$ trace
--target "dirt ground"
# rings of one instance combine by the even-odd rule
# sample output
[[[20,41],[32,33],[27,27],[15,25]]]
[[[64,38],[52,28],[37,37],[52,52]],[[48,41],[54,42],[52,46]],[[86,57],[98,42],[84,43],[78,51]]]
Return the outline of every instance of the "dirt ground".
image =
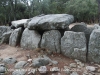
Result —
[[[17,59],[17,61],[27,61],[27,59],[26,55],[29,54],[30,54],[32,59],[34,60],[34,58],[38,57],[38,53],[34,50],[23,50],[22,48],[18,47],[12,47],[8,45],[4,44],[0,46],[0,58],[13,57]],[[59,75],[58,73],[60,73],[60,75],[65,75],[67,75],[64,70],[64,66],[69,66],[71,62],[72,63],[75,63],[74,59],[69,58],[64,56],[60,54],[51,54],[53,55],[48,55],[48,57],[49,57],[53,60],[58,61],[58,65],[52,65],[54,66],[47,65],[47,68],[49,72],[47,72],[49,73],[45,75],[50,75],[54,74],[55,75]],[[85,71],[85,67],[79,69],[77,68],[74,69],[78,71],[76,72],[80,75],[83,75],[81,74]],[[50,68],[54,68],[52,67],[57,67],[61,70],[58,72],[52,73],[50,70]],[[7,69],[14,69],[14,65],[16,64],[12,64],[10,65],[6,65],[7,67]],[[6,75],[11,75],[12,73],[12,71],[8,71]],[[86,65],[84,66],[91,65],[95,65],[93,64],[83,63]],[[33,67],[28,66],[28,67],[25,68],[29,69],[29,68],[33,69]],[[41,75],[37,73],[36,75]]]

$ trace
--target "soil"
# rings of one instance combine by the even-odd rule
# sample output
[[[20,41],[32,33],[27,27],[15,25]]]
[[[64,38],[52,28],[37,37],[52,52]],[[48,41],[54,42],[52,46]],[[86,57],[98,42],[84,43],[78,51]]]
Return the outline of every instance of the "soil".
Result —
[[[35,58],[39,56],[37,52],[38,51],[32,50],[23,50],[22,48],[18,47],[12,47],[8,45],[4,44],[0,46],[0,58],[13,57],[17,59],[17,61],[27,61],[27,56],[26,58],[27,54],[30,54],[31,57],[34,61],[34,57]],[[74,59],[69,58],[64,56],[60,54],[51,54],[53,55],[48,55],[48,57],[49,57],[53,60],[58,61],[58,65],[55,65],[51,66],[47,65],[48,72],[49,73],[45,75],[52,75],[52,71],[51,73],[50,68],[57,67],[61,70],[58,72],[55,72],[54,75],[58,75],[59,72],[60,74],[63,75],[67,75],[64,70],[64,66],[69,66],[70,63],[75,63]],[[76,68],[74,69],[78,71],[76,72],[80,75],[83,75],[81,74],[85,71],[85,67],[80,69]],[[14,69],[14,65],[16,64],[10,64],[12,65],[8,64],[6,65],[7,67],[7,69]],[[12,72],[14,71],[8,71],[6,75],[12,75]],[[27,69],[31,69],[29,68],[33,69],[33,67],[28,66],[24,68]],[[89,62],[89,64],[87,63],[83,63],[86,65],[84,66],[91,65]],[[37,71],[37,74],[35,75],[40,75]]]

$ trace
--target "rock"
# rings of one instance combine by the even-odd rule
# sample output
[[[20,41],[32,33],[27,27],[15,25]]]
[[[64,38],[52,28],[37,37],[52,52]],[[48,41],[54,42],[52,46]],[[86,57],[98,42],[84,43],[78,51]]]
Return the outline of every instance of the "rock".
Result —
[[[51,60],[49,59],[51,58],[44,57],[42,58],[35,58],[32,62],[33,67],[37,67],[44,66],[48,65]]]
[[[59,29],[66,29],[69,25],[70,24],[74,21],[74,17],[72,15],[64,14],[48,14],[50,15],[38,16],[32,18],[32,19],[28,24],[28,28],[30,29],[43,30],[53,30],[56,29],[54,30]]]
[[[11,74],[14,75],[26,75],[26,71],[24,70],[16,70]]]
[[[58,61],[52,61],[53,64],[56,65],[58,64]]]
[[[26,28],[23,33],[22,35],[21,42],[20,43],[22,48],[27,49],[34,49],[39,47],[39,43],[41,38],[41,35],[37,32],[34,30],[28,30],[28,28]]]
[[[61,49],[60,51],[60,43],[61,35],[59,31],[55,30],[51,30],[51,31],[44,32],[43,36],[42,37],[41,44],[41,48],[48,48],[46,49],[50,50],[50,52],[60,53]]]
[[[38,69],[41,75],[42,74],[46,74],[47,72],[47,67],[46,66],[42,66]]]
[[[99,69],[96,71],[100,73],[100,69]]]
[[[87,70],[85,70],[82,75],[88,75],[88,74]]]
[[[90,36],[89,46],[88,53],[88,60],[89,62],[93,62],[100,63],[100,40],[99,42],[100,38],[100,29],[97,29],[93,30],[93,31]]]
[[[36,75],[36,69],[32,69],[32,71],[28,72],[28,75]]]
[[[18,61],[14,58],[10,57],[5,57],[7,58],[3,59],[3,62],[7,64],[13,64],[17,62]]]
[[[78,32],[85,32],[87,29],[87,27],[81,23],[78,23],[70,29],[71,31]]]
[[[61,70],[57,67],[52,67],[54,68],[50,68],[51,73],[52,72],[57,72]]]
[[[69,75],[80,75],[76,72],[73,72]]]
[[[4,64],[0,64],[0,75],[6,72],[6,68]]]
[[[3,34],[6,32],[10,31],[10,27],[8,26],[0,26],[0,39],[1,39]]]
[[[61,38],[61,50],[62,54],[68,57],[74,58],[80,60],[87,62],[86,61],[86,51],[87,53],[86,44],[86,40],[85,36],[83,32],[77,32],[67,31],[63,34],[65,35]]]
[[[77,67],[76,63],[71,63],[70,66],[70,68],[76,68]]]
[[[71,31],[78,32],[84,32],[85,34],[87,46],[88,48],[88,44],[89,40],[91,34],[94,29],[94,27],[88,27],[85,25],[81,23],[80,24],[76,24],[75,26],[71,28]]]
[[[74,60],[76,63],[79,62],[81,61],[77,59]]]
[[[86,66],[86,70],[91,71],[89,72],[93,72],[97,69],[93,66]]]
[[[51,66],[54,64],[50,63],[47,65]]]
[[[9,43],[9,39],[12,32],[13,31],[9,31],[7,32],[6,32],[2,35],[1,44],[5,43]]]
[[[94,29],[100,29],[100,28],[99,24],[94,24]]]
[[[0,62],[2,62],[3,58],[0,58]]]
[[[28,24],[32,19],[33,18],[28,19],[24,24],[24,28],[27,28]]]
[[[22,33],[22,29],[21,28],[17,28],[19,29],[16,29],[12,32],[10,37],[9,40],[9,44],[10,46],[14,46],[14,47],[20,43],[20,41]]]
[[[84,67],[85,66],[84,63],[80,62],[77,62],[77,63],[80,67]]]
[[[24,66],[28,63],[25,61],[19,61],[19,62],[15,64],[15,68],[18,69],[22,69],[20,68],[26,67]]]
[[[13,21],[10,23],[12,23],[11,27],[19,28],[20,27],[24,27],[24,23],[26,23],[28,19],[22,19],[20,20]]]
[[[70,75],[71,71],[69,68],[64,68],[65,73],[68,75]]]
[[[32,59],[30,59],[26,60],[30,63],[32,62]]]

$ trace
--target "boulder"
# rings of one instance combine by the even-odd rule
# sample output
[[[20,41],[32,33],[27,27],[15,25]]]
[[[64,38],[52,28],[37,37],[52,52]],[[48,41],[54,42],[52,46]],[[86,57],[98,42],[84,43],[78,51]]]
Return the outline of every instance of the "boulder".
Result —
[[[19,61],[19,62],[15,64],[15,68],[18,69],[22,69],[20,68],[26,67],[24,66],[28,63],[25,61]]]
[[[4,75],[6,71],[6,68],[4,64],[0,64],[0,75]]]
[[[4,63],[9,64],[13,64],[17,62],[17,60],[16,59],[11,57],[6,57],[8,58],[4,58],[3,61]]]
[[[34,30],[30,30],[27,28],[26,28],[23,33],[22,35],[21,42],[20,43],[22,48],[29,49],[34,49],[39,47],[39,43],[41,38],[41,36],[38,32]]]
[[[33,67],[37,67],[44,66],[48,65],[51,61],[51,59],[49,57],[45,56],[41,58],[35,58],[32,62]]]
[[[26,75],[26,71],[24,70],[14,70],[16,71],[12,72],[12,75]]]
[[[53,30],[45,32],[44,33],[42,37],[41,44],[41,48],[48,48],[46,49],[50,50],[50,52],[60,53],[61,49],[60,45],[61,35],[59,31],[57,30]]]
[[[82,32],[77,32],[67,31],[63,34],[65,35],[61,38],[61,51],[63,55],[73,58],[81,60],[86,62],[86,51],[87,53],[86,45],[86,41],[85,34]]]
[[[93,31],[90,36],[89,44],[88,55],[88,61],[93,62],[100,63],[100,29],[97,29],[93,30]]]
[[[30,29],[43,30],[48,30],[61,29],[66,29],[69,25],[70,24],[74,21],[74,17],[72,15],[64,14],[48,14],[50,15],[38,16],[32,18],[32,19],[28,24],[28,28]]]
[[[0,26],[0,39],[1,39],[3,34],[8,31],[10,31],[10,27],[8,26]]]
[[[29,19],[23,19],[19,20],[13,21],[10,23],[12,24],[11,27],[14,28],[24,27],[24,25],[27,21]]]
[[[21,28],[17,28],[19,29],[16,29],[12,32],[10,37],[9,40],[9,45],[11,46],[15,46],[19,44],[20,42],[21,37],[22,33],[22,29]]]
[[[87,28],[86,26],[81,24],[82,23],[79,23],[77,24],[70,29],[70,31],[79,32],[84,32],[88,29]]]
[[[5,43],[9,43],[9,39],[12,32],[13,31],[9,31],[7,32],[6,32],[2,35],[1,44]]]

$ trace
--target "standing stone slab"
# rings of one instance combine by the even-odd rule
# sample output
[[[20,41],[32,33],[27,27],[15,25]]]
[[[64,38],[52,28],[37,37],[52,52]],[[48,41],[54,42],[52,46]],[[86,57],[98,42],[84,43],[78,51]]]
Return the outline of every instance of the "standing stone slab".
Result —
[[[41,37],[41,35],[37,32],[34,30],[30,30],[27,28],[26,28],[23,33],[22,36],[21,40],[20,44],[21,42],[21,47],[27,49],[33,49],[38,48],[38,45],[40,41]]]
[[[85,34],[82,32],[77,32],[67,31],[63,34],[65,35],[61,38],[61,50],[62,54],[64,54],[66,56],[77,59],[84,61],[86,61],[86,51],[87,53],[86,45],[86,41]]]
[[[21,37],[22,33],[22,29],[21,28],[17,28],[19,29],[16,29],[12,32],[9,40],[9,44],[10,46],[14,46],[14,47],[19,44]]]
[[[2,35],[1,44],[5,43],[9,43],[9,39],[12,32],[13,31],[9,31],[7,32],[6,32]]]
[[[61,35],[59,31],[57,30],[50,30],[52,31],[48,31],[43,34],[41,42],[41,46],[42,48],[46,48],[50,50],[50,52],[55,52],[60,53],[60,45]]]
[[[100,29],[97,29],[93,30],[93,31],[90,36],[89,44],[88,55],[88,61],[93,62],[100,63]]]
[[[0,39],[1,39],[3,34],[6,32],[11,30],[9,26],[0,26]]]

